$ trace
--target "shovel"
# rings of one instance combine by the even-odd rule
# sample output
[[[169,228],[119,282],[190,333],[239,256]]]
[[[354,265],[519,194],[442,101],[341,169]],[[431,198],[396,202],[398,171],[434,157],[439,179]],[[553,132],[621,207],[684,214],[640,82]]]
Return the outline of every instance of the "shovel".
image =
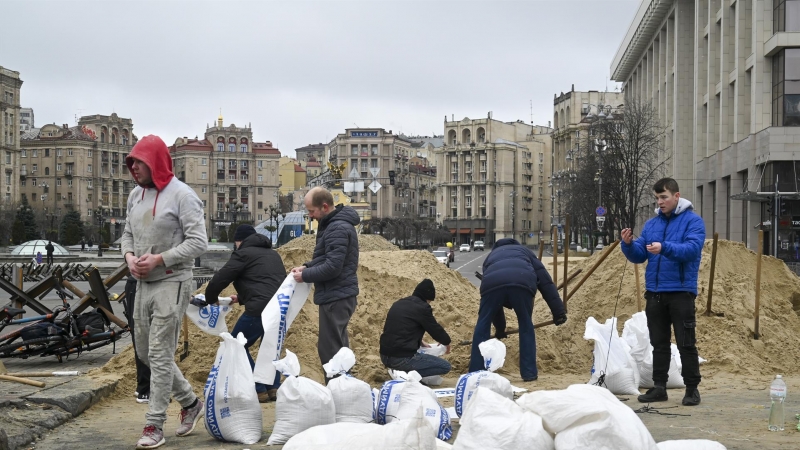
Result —
[[[4,364],[0,360],[0,380],[11,381],[20,383],[42,388],[47,385],[43,382],[36,381],[25,378],[7,375],[8,372]]]
[[[188,324],[188,317],[185,316],[183,322],[182,328],[183,338],[183,350],[179,357],[179,361],[183,361],[187,357],[189,353]]]

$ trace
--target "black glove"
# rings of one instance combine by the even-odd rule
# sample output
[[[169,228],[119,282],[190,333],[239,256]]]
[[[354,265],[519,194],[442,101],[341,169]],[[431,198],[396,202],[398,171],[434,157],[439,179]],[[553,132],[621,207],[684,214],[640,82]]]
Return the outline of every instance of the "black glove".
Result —
[[[204,300],[199,298],[193,297],[192,298],[189,303],[200,308],[206,307],[209,304]]]
[[[568,315],[564,314],[556,317],[554,317],[553,321],[556,326],[559,326],[563,324],[567,321],[567,316]]]
[[[508,337],[508,335],[505,329],[499,330],[501,329],[496,329],[495,337],[498,339],[504,339]]]

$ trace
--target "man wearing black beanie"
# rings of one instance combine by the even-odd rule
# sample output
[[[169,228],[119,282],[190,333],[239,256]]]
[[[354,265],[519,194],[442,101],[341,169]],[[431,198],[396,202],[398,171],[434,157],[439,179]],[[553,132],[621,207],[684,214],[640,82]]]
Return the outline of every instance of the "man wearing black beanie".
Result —
[[[423,378],[447,374],[451,369],[450,363],[442,358],[418,352],[423,347],[430,347],[422,339],[425,332],[438,342],[446,346],[446,353],[450,352],[451,339],[444,329],[434,318],[430,304],[435,298],[436,294],[433,282],[429,279],[425,279],[417,285],[412,296],[397,300],[391,307],[387,315],[383,332],[380,338],[380,353],[383,364],[390,369],[406,371],[416,370]]]

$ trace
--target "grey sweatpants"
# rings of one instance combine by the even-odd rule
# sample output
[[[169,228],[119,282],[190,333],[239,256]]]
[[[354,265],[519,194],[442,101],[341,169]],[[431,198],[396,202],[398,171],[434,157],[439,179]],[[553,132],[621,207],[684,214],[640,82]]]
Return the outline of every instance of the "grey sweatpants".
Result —
[[[166,412],[171,396],[183,407],[188,407],[193,403],[196,397],[189,383],[184,377],[174,360],[175,353],[180,333],[182,319],[187,309],[191,291],[191,280],[182,282],[172,281],[139,282],[134,309],[134,331],[137,356],[151,368],[149,409],[146,415],[146,425],[154,425],[161,429],[166,420]]]
[[[349,321],[357,306],[357,301],[356,297],[352,297],[320,305],[319,306],[319,320],[318,353],[321,361],[323,365],[328,363],[333,356],[343,347],[349,347],[349,341],[347,327]]]

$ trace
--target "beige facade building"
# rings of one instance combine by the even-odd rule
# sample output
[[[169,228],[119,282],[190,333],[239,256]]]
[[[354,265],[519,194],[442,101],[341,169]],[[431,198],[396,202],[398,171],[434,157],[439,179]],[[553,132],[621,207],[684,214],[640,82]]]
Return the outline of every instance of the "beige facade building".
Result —
[[[345,130],[326,145],[328,161],[337,166],[347,164],[342,174],[344,181],[354,180],[358,186],[363,181],[364,191],[352,193],[351,198],[352,202],[369,204],[371,218],[403,217],[429,219],[433,220],[436,215],[436,168],[424,167],[410,163],[410,159],[416,155],[416,142],[380,128],[356,128]],[[320,176],[310,180],[309,185],[322,185],[330,187],[332,175],[326,166]],[[358,178],[350,178],[351,171],[355,168]],[[375,193],[370,187],[380,187]]]
[[[296,159],[301,166],[305,168],[307,163],[313,160],[325,166],[326,157],[327,153],[325,144],[320,143],[316,144],[312,144],[299,148],[295,149],[296,155]]]
[[[19,72],[13,71],[0,66],[0,140],[0,173],[4,174],[0,197],[3,207],[9,207],[20,198],[17,181],[18,175],[20,144],[19,124],[20,120],[20,94],[23,81],[20,79]]]
[[[259,143],[253,141],[251,127],[238,127],[234,124],[225,126],[221,114],[214,126],[207,126],[203,139],[178,138],[170,148],[175,175],[194,189],[204,204],[207,230],[209,238],[219,238],[221,230],[236,222],[250,222],[257,224],[267,219],[265,211],[269,206],[277,203],[280,183],[279,174],[280,151],[269,142]]]
[[[789,261],[797,261],[800,244],[800,182],[795,165],[800,155],[800,19],[800,2],[793,0],[643,0],[611,66],[612,79],[623,82],[625,95],[653,100],[668,128],[666,145],[671,154],[670,173],[682,185],[682,194],[694,203],[696,211],[704,218],[708,236],[717,231],[721,238],[742,241],[752,249],[757,245],[758,228],[765,228],[768,253]],[[775,182],[784,194],[781,206],[770,205],[775,196],[763,193],[775,191]],[[767,209],[779,210],[777,225]]]
[[[444,146],[434,150],[436,158],[439,211],[439,220],[457,236],[456,245],[481,239],[491,244],[501,238],[512,237],[525,244],[535,244],[550,230],[550,190],[547,185],[551,170],[551,127],[526,125],[523,121],[503,122],[493,119],[490,112],[488,118],[444,121]]]
[[[79,119],[77,126],[48,124],[31,130],[22,135],[19,168],[19,190],[35,210],[44,214],[56,226],[67,210],[79,211],[84,221],[97,225],[101,220],[110,231],[110,239],[114,241],[120,237],[125,224],[128,195],[134,186],[133,180],[125,164],[125,159],[138,138],[133,134],[133,123],[131,119],[121,118],[115,113],[109,116],[100,115],[84,116]]]
[[[285,156],[280,157],[279,170],[280,188],[279,190],[281,195],[288,195],[288,194],[304,188],[307,184],[306,171],[295,159]]]

